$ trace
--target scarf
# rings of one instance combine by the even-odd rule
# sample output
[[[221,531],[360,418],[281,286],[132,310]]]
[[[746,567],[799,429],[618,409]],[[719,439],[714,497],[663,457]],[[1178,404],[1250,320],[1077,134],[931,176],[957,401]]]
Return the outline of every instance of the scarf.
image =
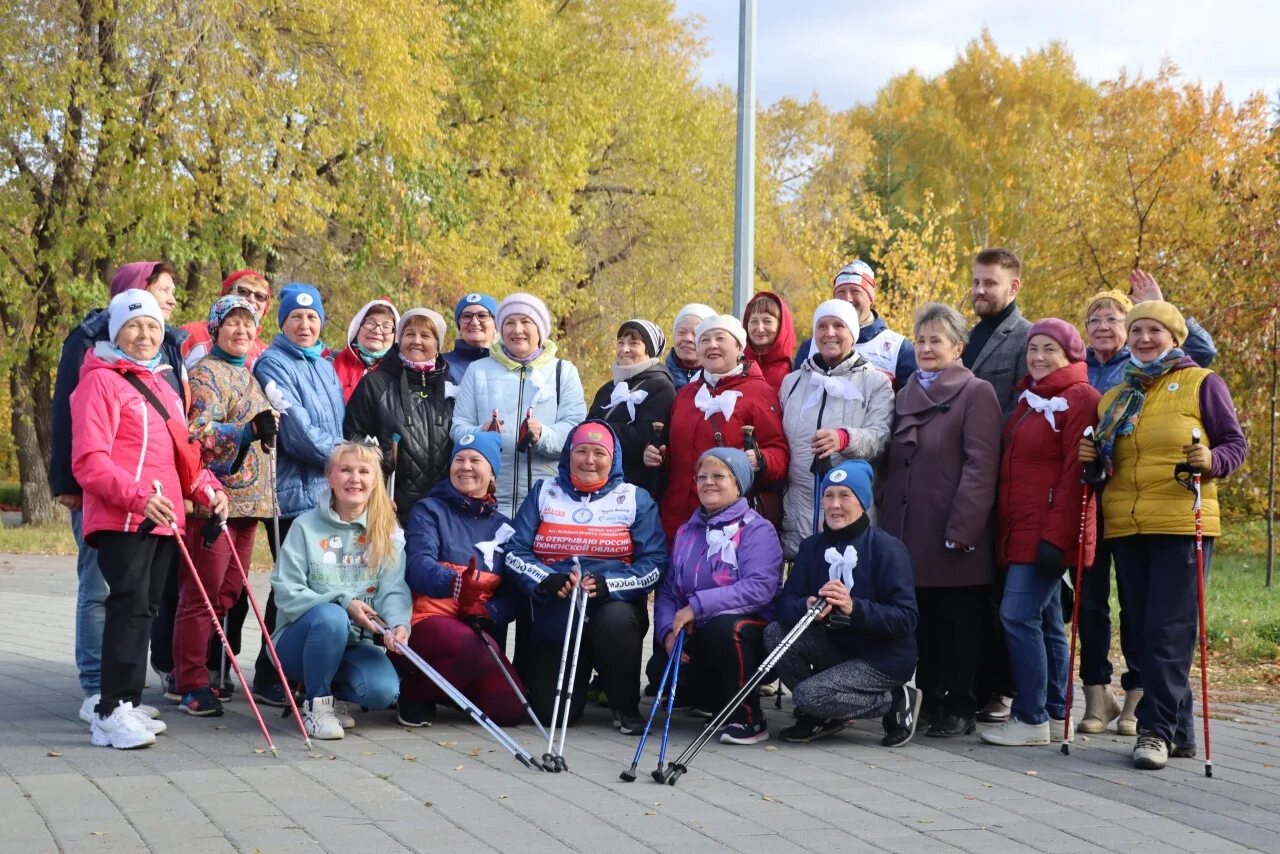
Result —
[[[370,351],[358,342],[354,342],[354,346],[359,357],[366,367],[372,367],[389,352],[390,346],[380,351]]]
[[[1063,412],[1069,409],[1069,405],[1066,399],[1061,397],[1044,398],[1028,389],[1023,391],[1019,399],[1027,402],[1030,409],[1043,414],[1054,432],[1060,432],[1054,417],[1054,412]]]
[[[434,370],[436,363],[436,359],[432,359],[424,362],[415,361],[410,359],[401,352],[399,357],[403,365],[411,369],[422,373],[426,373]]]
[[[325,346],[322,341],[317,341],[317,343],[309,347],[302,347],[298,345],[294,345],[304,357],[307,361],[314,362],[321,358],[324,351]]]
[[[160,366],[162,359],[159,351],[152,359],[145,361],[133,358],[117,347],[113,343],[112,350],[116,356],[144,368],[153,373]]]
[[[211,346],[211,355],[235,367],[244,367],[247,360],[247,354],[237,357],[232,356],[215,343]]]
[[[607,472],[599,481],[593,482],[587,482],[580,479],[572,473],[570,473],[570,481],[574,488],[580,492],[587,493],[593,493],[597,491],[607,484],[610,476]]]
[[[941,375],[942,371],[926,371],[919,368],[916,372],[916,377],[922,388],[927,389],[931,386],[936,379]]]
[[[698,389],[694,399],[695,407],[704,414],[704,420],[710,420],[712,416],[718,413],[722,415],[726,423],[732,419],[737,399],[742,396],[742,392],[734,391],[727,391],[715,396],[711,394],[708,386],[704,384]]]
[[[628,382],[636,376],[660,364],[658,358],[649,358],[630,366],[621,366],[615,363],[611,367],[612,378],[615,383]]]
[[[721,379],[742,374],[746,370],[745,365],[740,364],[723,374],[717,374],[711,373],[705,370],[702,371],[702,377],[705,385],[715,387]]]
[[[1108,473],[1112,472],[1115,443],[1120,437],[1133,433],[1145,402],[1145,393],[1167,373],[1177,368],[1184,357],[1183,350],[1175,348],[1146,365],[1133,359],[1123,368],[1123,382],[1120,390],[1103,415],[1097,431],[1102,457]]]
[[[499,345],[503,353],[511,360],[519,364],[528,365],[538,358],[544,352],[544,347],[540,346],[533,351],[528,356],[521,358],[516,357],[504,344]]]
[[[824,559],[829,567],[829,580],[840,580],[848,591],[852,591],[854,586],[853,577],[853,569],[857,566],[858,556],[855,548],[851,543],[841,551],[834,547],[827,548],[824,553]]]

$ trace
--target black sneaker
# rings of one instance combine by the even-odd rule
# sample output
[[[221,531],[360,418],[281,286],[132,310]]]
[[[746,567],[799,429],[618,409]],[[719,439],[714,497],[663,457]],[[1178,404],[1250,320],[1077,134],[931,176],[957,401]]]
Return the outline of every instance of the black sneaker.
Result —
[[[801,714],[793,725],[784,729],[779,733],[779,737],[784,741],[792,743],[807,743],[833,734],[843,729],[845,725],[842,721],[821,719],[807,715]]]
[[[893,691],[893,703],[890,710],[882,720],[886,734],[881,742],[883,747],[899,747],[910,741],[917,729],[921,699],[921,692],[910,686],[904,685]]]
[[[975,731],[976,725],[974,717],[970,716],[946,715],[934,721],[926,733],[927,737],[946,738],[958,737],[971,734]]]
[[[217,670],[209,670],[209,687],[218,698],[224,703],[230,702],[234,699],[235,688],[234,683],[229,672],[223,680]]]
[[[436,713],[436,704],[429,702],[417,702],[401,697],[398,701],[396,710],[397,720],[400,725],[413,728],[432,726]]]
[[[625,713],[614,709],[613,724],[620,734],[636,736],[642,734],[645,724],[645,719],[641,717],[637,709]]]
[[[176,689],[176,682],[172,673],[163,674],[162,681],[162,688],[165,698],[174,702],[183,702],[184,695]]]
[[[736,723],[730,724],[723,729],[719,737],[720,743],[725,744],[747,745],[756,744],[768,740],[769,736],[765,722],[761,721],[757,723]]]
[[[205,687],[185,694],[180,698],[179,707],[182,712],[195,716],[220,716],[224,713],[222,703],[209,687]]]
[[[278,708],[282,708],[287,704],[284,689],[278,682],[264,686],[254,685],[252,692],[253,697],[260,704]]]

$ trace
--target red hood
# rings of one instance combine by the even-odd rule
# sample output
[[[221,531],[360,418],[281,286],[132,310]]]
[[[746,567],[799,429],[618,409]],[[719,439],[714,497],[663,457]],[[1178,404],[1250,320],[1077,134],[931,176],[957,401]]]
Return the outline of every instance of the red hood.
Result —
[[[743,313],[742,322],[745,328],[756,304],[762,300],[769,300],[777,306],[781,315],[778,334],[770,348],[764,354],[758,354],[751,343],[748,333],[748,342],[744,352],[744,359],[750,362],[760,362],[767,377],[771,372],[771,367],[774,371],[789,372],[796,343],[796,336],[792,314],[786,303],[776,294],[769,292],[759,292],[749,301]],[[781,378],[776,379],[780,384]]]
[[[129,289],[146,289],[147,285],[146,279],[150,277],[159,261],[139,261],[124,264],[113,274],[110,284],[110,295],[115,296]]]

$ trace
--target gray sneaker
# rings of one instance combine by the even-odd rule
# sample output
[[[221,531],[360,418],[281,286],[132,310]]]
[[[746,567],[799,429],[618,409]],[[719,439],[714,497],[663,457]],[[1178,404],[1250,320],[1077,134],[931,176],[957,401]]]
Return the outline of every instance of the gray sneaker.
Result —
[[[1141,731],[1138,736],[1132,755],[1135,767],[1144,770],[1160,770],[1166,766],[1169,754],[1168,744],[1158,735],[1151,731]]]

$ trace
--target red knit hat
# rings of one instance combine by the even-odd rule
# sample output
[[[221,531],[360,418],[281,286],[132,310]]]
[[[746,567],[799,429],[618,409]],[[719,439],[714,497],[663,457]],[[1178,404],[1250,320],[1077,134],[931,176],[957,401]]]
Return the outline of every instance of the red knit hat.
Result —
[[[1042,319],[1033,324],[1028,332],[1027,341],[1037,335],[1044,335],[1049,337],[1059,344],[1070,362],[1077,362],[1084,361],[1086,355],[1083,340],[1075,326],[1063,320],[1051,317]]]

